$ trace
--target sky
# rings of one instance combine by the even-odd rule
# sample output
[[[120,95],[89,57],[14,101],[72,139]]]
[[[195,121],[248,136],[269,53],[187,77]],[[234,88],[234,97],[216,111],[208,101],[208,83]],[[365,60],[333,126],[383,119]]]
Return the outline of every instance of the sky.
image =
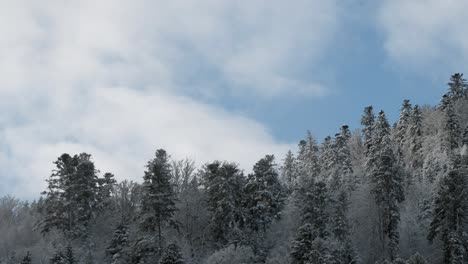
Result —
[[[229,1],[207,0],[144,0],[126,1],[122,0],[78,1],[0,0],[0,196],[13,195],[22,199],[34,199],[44,190],[55,161],[62,153],[91,153],[100,173],[113,172],[118,180],[126,179],[140,181],[147,161],[153,158],[156,149],[163,148],[175,159],[192,158],[200,165],[216,160],[234,161],[247,172],[257,160],[268,154],[274,154],[279,164],[288,149],[293,149],[309,129],[319,142],[327,135],[334,135],[344,123],[358,129],[361,112],[367,104],[386,112],[391,122],[395,121],[403,99],[410,99],[413,104],[436,104],[446,89],[446,83],[453,72],[466,72],[468,63],[468,18],[463,11],[468,9],[468,0],[326,0],[251,0]]]

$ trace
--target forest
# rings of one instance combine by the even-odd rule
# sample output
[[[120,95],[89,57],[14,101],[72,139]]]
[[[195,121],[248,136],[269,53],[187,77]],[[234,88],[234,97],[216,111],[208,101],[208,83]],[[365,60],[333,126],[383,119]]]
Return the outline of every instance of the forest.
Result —
[[[405,264],[440,263],[455,264],[468,263],[468,84],[461,73],[455,73],[449,79],[446,92],[437,105],[413,105],[409,99],[402,102],[399,116],[394,124],[390,124],[384,111],[366,105],[360,118],[361,128],[352,129],[344,124],[331,136],[317,140],[309,130],[298,144],[297,151],[290,151],[282,157],[267,155],[260,157],[249,173],[244,172],[235,161],[213,161],[197,168],[193,159],[172,159],[169,150],[155,148],[154,157],[147,162],[140,181],[117,181],[111,172],[101,173],[89,153],[58,154],[50,175],[43,175],[48,187],[33,201],[25,201],[9,196],[0,197],[0,264],[72,264],[76,263],[141,264],[252,264],[257,263],[280,264],[317,264],[386,263]]]

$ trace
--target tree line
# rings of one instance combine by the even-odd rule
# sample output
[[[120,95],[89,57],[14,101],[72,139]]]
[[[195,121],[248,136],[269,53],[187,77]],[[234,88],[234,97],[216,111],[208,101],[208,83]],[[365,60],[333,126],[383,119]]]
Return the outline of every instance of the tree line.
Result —
[[[266,155],[255,163],[251,173],[245,173],[235,162],[215,161],[196,168],[194,160],[175,160],[163,149],[156,150],[154,157],[146,163],[141,183],[124,180],[117,183],[113,174],[98,171],[90,154],[61,154],[54,163],[55,168],[47,179],[47,188],[38,199],[30,203],[8,196],[0,198],[0,263],[46,263],[57,264],[90,263],[129,264],[236,263],[348,264],[355,263],[468,263],[468,85],[462,74],[456,73],[450,77],[447,91],[436,106],[413,106],[409,100],[403,100],[398,120],[391,126],[383,110],[377,111],[371,106],[365,107],[361,117],[361,128],[351,131],[348,125],[341,126],[334,136],[328,136],[318,143],[309,130],[295,151],[290,151],[279,161],[272,155]]]

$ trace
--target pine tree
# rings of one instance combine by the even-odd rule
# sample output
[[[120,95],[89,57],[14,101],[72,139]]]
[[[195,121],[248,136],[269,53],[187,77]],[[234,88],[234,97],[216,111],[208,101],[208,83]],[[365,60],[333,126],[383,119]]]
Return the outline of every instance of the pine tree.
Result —
[[[215,243],[220,247],[225,245],[232,241],[231,236],[232,231],[244,225],[245,213],[242,204],[244,192],[245,180],[243,174],[238,168],[236,164],[216,161],[212,163],[205,165],[202,172],[203,183],[207,197],[207,206],[210,213],[210,228],[212,233],[212,237]]]
[[[267,155],[253,166],[253,174],[249,174],[245,189],[245,208],[247,209],[248,213],[247,223],[252,230],[257,231],[262,230],[265,234],[267,225],[271,223],[274,219],[278,219],[284,203],[284,196],[282,188],[278,179],[278,174],[275,168],[274,159],[274,155]]]
[[[95,219],[99,210],[102,206],[101,201],[110,195],[110,192],[100,193],[105,185],[100,183],[101,179],[97,177],[97,172],[91,159],[91,155],[84,153],[72,157],[68,154],[61,155],[55,163],[56,168],[48,180],[48,190],[44,192],[45,197],[39,211],[41,215],[38,225],[42,233],[46,233],[55,228],[62,232],[68,239],[72,239],[80,237],[85,238],[88,234],[89,225],[93,219]],[[103,182],[107,182],[111,178],[107,178]]]
[[[119,260],[122,259],[124,250],[128,247],[128,240],[129,234],[128,225],[123,222],[121,222],[117,227],[115,231],[114,232],[112,239],[109,246],[106,251],[107,254],[111,257],[112,261],[112,263],[118,263]]]
[[[338,245],[335,251],[335,258],[339,260],[338,264],[339,263],[356,263],[357,257],[352,246],[351,239],[350,240],[351,231],[350,233],[351,227],[347,215],[349,207],[350,202],[346,191],[342,190],[338,195],[336,199],[333,203],[333,212],[331,216],[331,230]]]
[[[147,169],[143,178],[144,180],[142,187],[141,210],[139,218],[142,230],[152,232],[157,232],[158,238],[158,249],[162,251],[162,245],[163,241],[162,232],[163,225],[167,223],[171,223],[172,218],[176,210],[175,202],[177,198],[171,183],[171,167],[169,162],[169,158],[165,150],[159,148],[156,152],[154,159],[150,160],[146,166]]]
[[[313,137],[310,131],[307,131],[307,135],[305,140],[301,140],[299,144],[299,152],[297,156],[298,173],[301,181],[304,181],[310,178],[317,178],[320,172],[320,168],[318,162],[318,153],[319,149],[316,141]]]
[[[26,255],[27,256],[24,256],[20,263],[21,264],[32,264],[31,252],[30,254],[29,250]]]
[[[404,189],[401,169],[398,165],[397,161],[393,152],[392,143],[390,136],[390,127],[383,111],[380,112],[374,126],[375,134],[372,143],[370,161],[368,164],[374,165],[370,168],[370,172],[372,187],[372,193],[378,207],[380,223],[379,223],[382,245],[384,245],[385,235],[388,240],[389,255],[392,261],[395,257],[398,249],[399,238],[398,225],[400,221],[399,205],[404,199]]]
[[[290,193],[297,188],[297,167],[296,160],[293,153],[289,150],[286,155],[286,156],[283,161],[283,165],[281,168],[281,178],[282,182],[286,185],[288,193]]]
[[[415,105],[411,114],[410,124],[408,131],[409,141],[410,163],[410,167],[412,171],[416,173],[419,178],[422,176],[422,170],[424,162],[424,158],[422,149],[423,139],[422,114],[420,109],[418,105]]]
[[[397,153],[398,157],[397,158],[400,164],[404,167],[407,153],[406,148],[407,150],[408,138],[408,132],[410,124],[412,114],[413,110],[409,100],[405,99],[403,102],[400,112],[399,119],[395,125],[394,134],[394,140],[397,146]]]
[[[451,76],[450,80],[447,85],[449,86],[448,96],[452,99],[454,99],[454,100],[466,97],[468,88],[468,83],[467,85],[466,79],[463,78],[463,74],[461,73],[456,73]]]
[[[372,106],[369,106],[365,107],[364,112],[361,118],[361,124],[363,127],[362,131],[364,142],[365,152],[365,154],[366,158],[369,154],[370,149],[371,150],[372,143],[375,118],[373,111],[373,107]]]
[[[170,244],[169,244],[163,253],[163,254],[159,262],[159,264],[183,264],[185,263],[179,248],[177,244],[174,242]]]
[[[466,176],[468,170],[460,165],[460,162],[457,162],[455,168],[448,172],[448,174],[441,179],[435,197],[433,207],[432,219],[429,230],[428,239],[431,243],[438,236],[443,243],[444,259],[444,263],[466,263],[468,260],[467,256],[468,238],[467,222],[468,202],[466,198],[468,194],[468,188]]]
[[[458,118],[455,111],[452,100],[446,95],[444,95],[439,107],[443,114],[443,118],[442,141],[442,145],[445,151],[451,156],[453,155],[455,151],[459,146],[461,132]]]
[[[295,237],[291,244],[291,256],[293,259],[293,264],[303,264],[307,263],[309,258],[309,254],[312,248],[313,242],[315,240],[316,236],[314,232],[314,229],[312,225],[308,223],[306,223],[299,228]]]
[[[351,190],[352,190],[357,182],[353,177],[353,170],[351,162],[351,155],[349,145],[348,145],[351,134],[347,125],[343,125],[341,128],[340,133],[336,134],[334,142],[332,145],[333,152],[332,167],[333,174],[331,182],[331,189],[336,190],[340,189],[344,186],[345,182]]]

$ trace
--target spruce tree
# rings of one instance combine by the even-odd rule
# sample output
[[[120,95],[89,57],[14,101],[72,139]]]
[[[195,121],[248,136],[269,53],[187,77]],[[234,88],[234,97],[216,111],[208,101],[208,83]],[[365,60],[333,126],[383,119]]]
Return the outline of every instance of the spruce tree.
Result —
[[[398,225],[400,221],[399,203],[404,202],[404,189],[402,173],[401,169],[398,165],[392,146],[392,142],[390,136],[390,127],[383,111],[380,112],[374,126],[375,133],[373,138],[370,158],[372,166],[370,169],[371,190],[378,208],[380,233],[383,249],[385,246],[385,240],[388,240],[389,257],[392,261],[396,257],[399,240],[399,236]]]
[[[463,74],[461,73],[456,73],[451,76],[450,80],[447,85],[449,86],[448,96],[452,99],[454,99],[454,100],[466,97],[468,88],[468,83],[467,85],[466,79],[463,78]]]
[[[128,246],[129,234],[129,229],[128,225],[123,222],[121,222],[117,227],[113,234],[113,236],[109,246],[108,247],[106,251],[107,255],[111,257],[112,263],[116,263],[123,258],[123,255],[125,250]]]
[[[364,143],[365,150],[365,156],[367,157],[371,148],[372,144],[374,126],[375,120],[375,116],[373,112],[373,108],[372,106],[368,106],[364,108],[364,112],[361,118],[361,124],[363,127],[362,131]]]
[[[101,201],[110,195],[110,192],[101,193],[102,190],[107,189],[106,184],[111,184],[111,177],[102,180],[96,176],[98,172],[95,168],[94,164],[91,160],[91,155],[86,153],[82,153],[73,157],[68,154],[61,155],[55,163],[56,168],[48,180],[48,187],[47,191],[43,192],[45,196],[39,210],[41,217],[38,223],[39,228],[42,233],[47,233],[52,229],[56,229],[60,231],[65,235],[67,239],[82,238],[86,238],[88,234],[88,229],[92,220],[95,219],[102,205]]]
[[[243,203],[245,180],[243,174],[239,169],[237,165],[233,163],[215,161],[213,163],[205,165],[202,172],[203,183],[207,197],[207,206],[210,213],[210,227],[213,240],[217,246],[221,247],[233,241],[231,236],[234,230],[244,225],[245,211],[243,207]],[[240,236],[236,235],[236,239]]]
[[[177,198],[171,182],[171,167],[169,162],[169,158],[165,150],[161,149],[158,149],[155,154],[155,158],[149,161],[146,166],[147,170],[145,172],[143,179],[141,199],[141,212],[139,216],[140,224],[143,231],[153,232],[157,232],[158,238],[158,249],[162,250],[163,239],[162,234],[163,224],[172,223],[172,218],[176,210],[175,202]]]
[[[422,170],[424,162],[423,149],[422,151],[423,138],[422,115],[421,111],[418,105],[415,105],[411,114],[410,123],[408,131],[409,141],[410,163],[410,167],[413,172],[416,173],[419,178],[422,176]]]
[[[443,114],[443,121],[442,136],[441,134],[442,140],[442,147],[452,159],[455,151],[459,147],[461,132],[458,117],[455,112],[453,101],[446,95],[444,95],[439,107]]]
[[[289,150],[286,155],[286,156],[283,161],[283,165],[281,168],[281,179],[282,181],[286,186],[288,193],[290,193],[297,188],[297,167],[296,160],[293,153]]]
[[[72,247],[71,246],[67,246],[65,249],[65,253],[63,255],[63,263],[66,264],[77,264],[78,262],[75,257],[75,254]]]
[[[408,142],[408,132],[411,120],[413,110],[409,100],[405,99],[402,104],[398,120],[395,125],[394,134],[394,140],[396,144],[397,148],[396,155],[397,153],[397,158],[400,164],[404,167],[407,154],[408,154],[406,150]]]
[[[253,174],[249,174],[245,189],[245,205],[244,205],[248,212],[247,223],[252,230],[266,232],[266,228],[274,219],[278,219],[284,203],[284,195],[281,184],[278,179],[278,174],[275,167],[273,155],[267,155],[253,166]]]
[[[178,246],[174,241],[173,243],[169,244],[163,253],[163,254],[159,262],[159,264],[184,264],[185,262]]]
[[[347,125],[343,125],[339,133],[335,135],[335,139],[332,145],[333,152],[332,165],[332,180],[330,185],[333,190],[341,189],[344,185],[346,183],[350,189],[353,189],[357,182],[353,177],[353,170],[351,162],[351,155],[349,145],[349,141],[351,134]]]
[[[431,243],[438,236],[443,243],[444,259],[444,263],[466,263],[468,260],[467,250],[468,244],[468,227],[467,223],[468,211],[468,201],[466,198],[468,194],[468,182],[466,178],[468,171],[465,166],[461,166],[460,161],[458,161],[453,169],[445,176],[440,180],[434,200],[432,218],[428,235],[428,239]]]
[[[299,144],[299,152],[297,156],[298,174],[299,172],[300,182],[310,178],[315,178],[319,176],[320,170],[318,157],[318,153],[319,149],[316,141],[313,137],[310,131],[307,131],[307,135],[305,140],[301,140]]]

